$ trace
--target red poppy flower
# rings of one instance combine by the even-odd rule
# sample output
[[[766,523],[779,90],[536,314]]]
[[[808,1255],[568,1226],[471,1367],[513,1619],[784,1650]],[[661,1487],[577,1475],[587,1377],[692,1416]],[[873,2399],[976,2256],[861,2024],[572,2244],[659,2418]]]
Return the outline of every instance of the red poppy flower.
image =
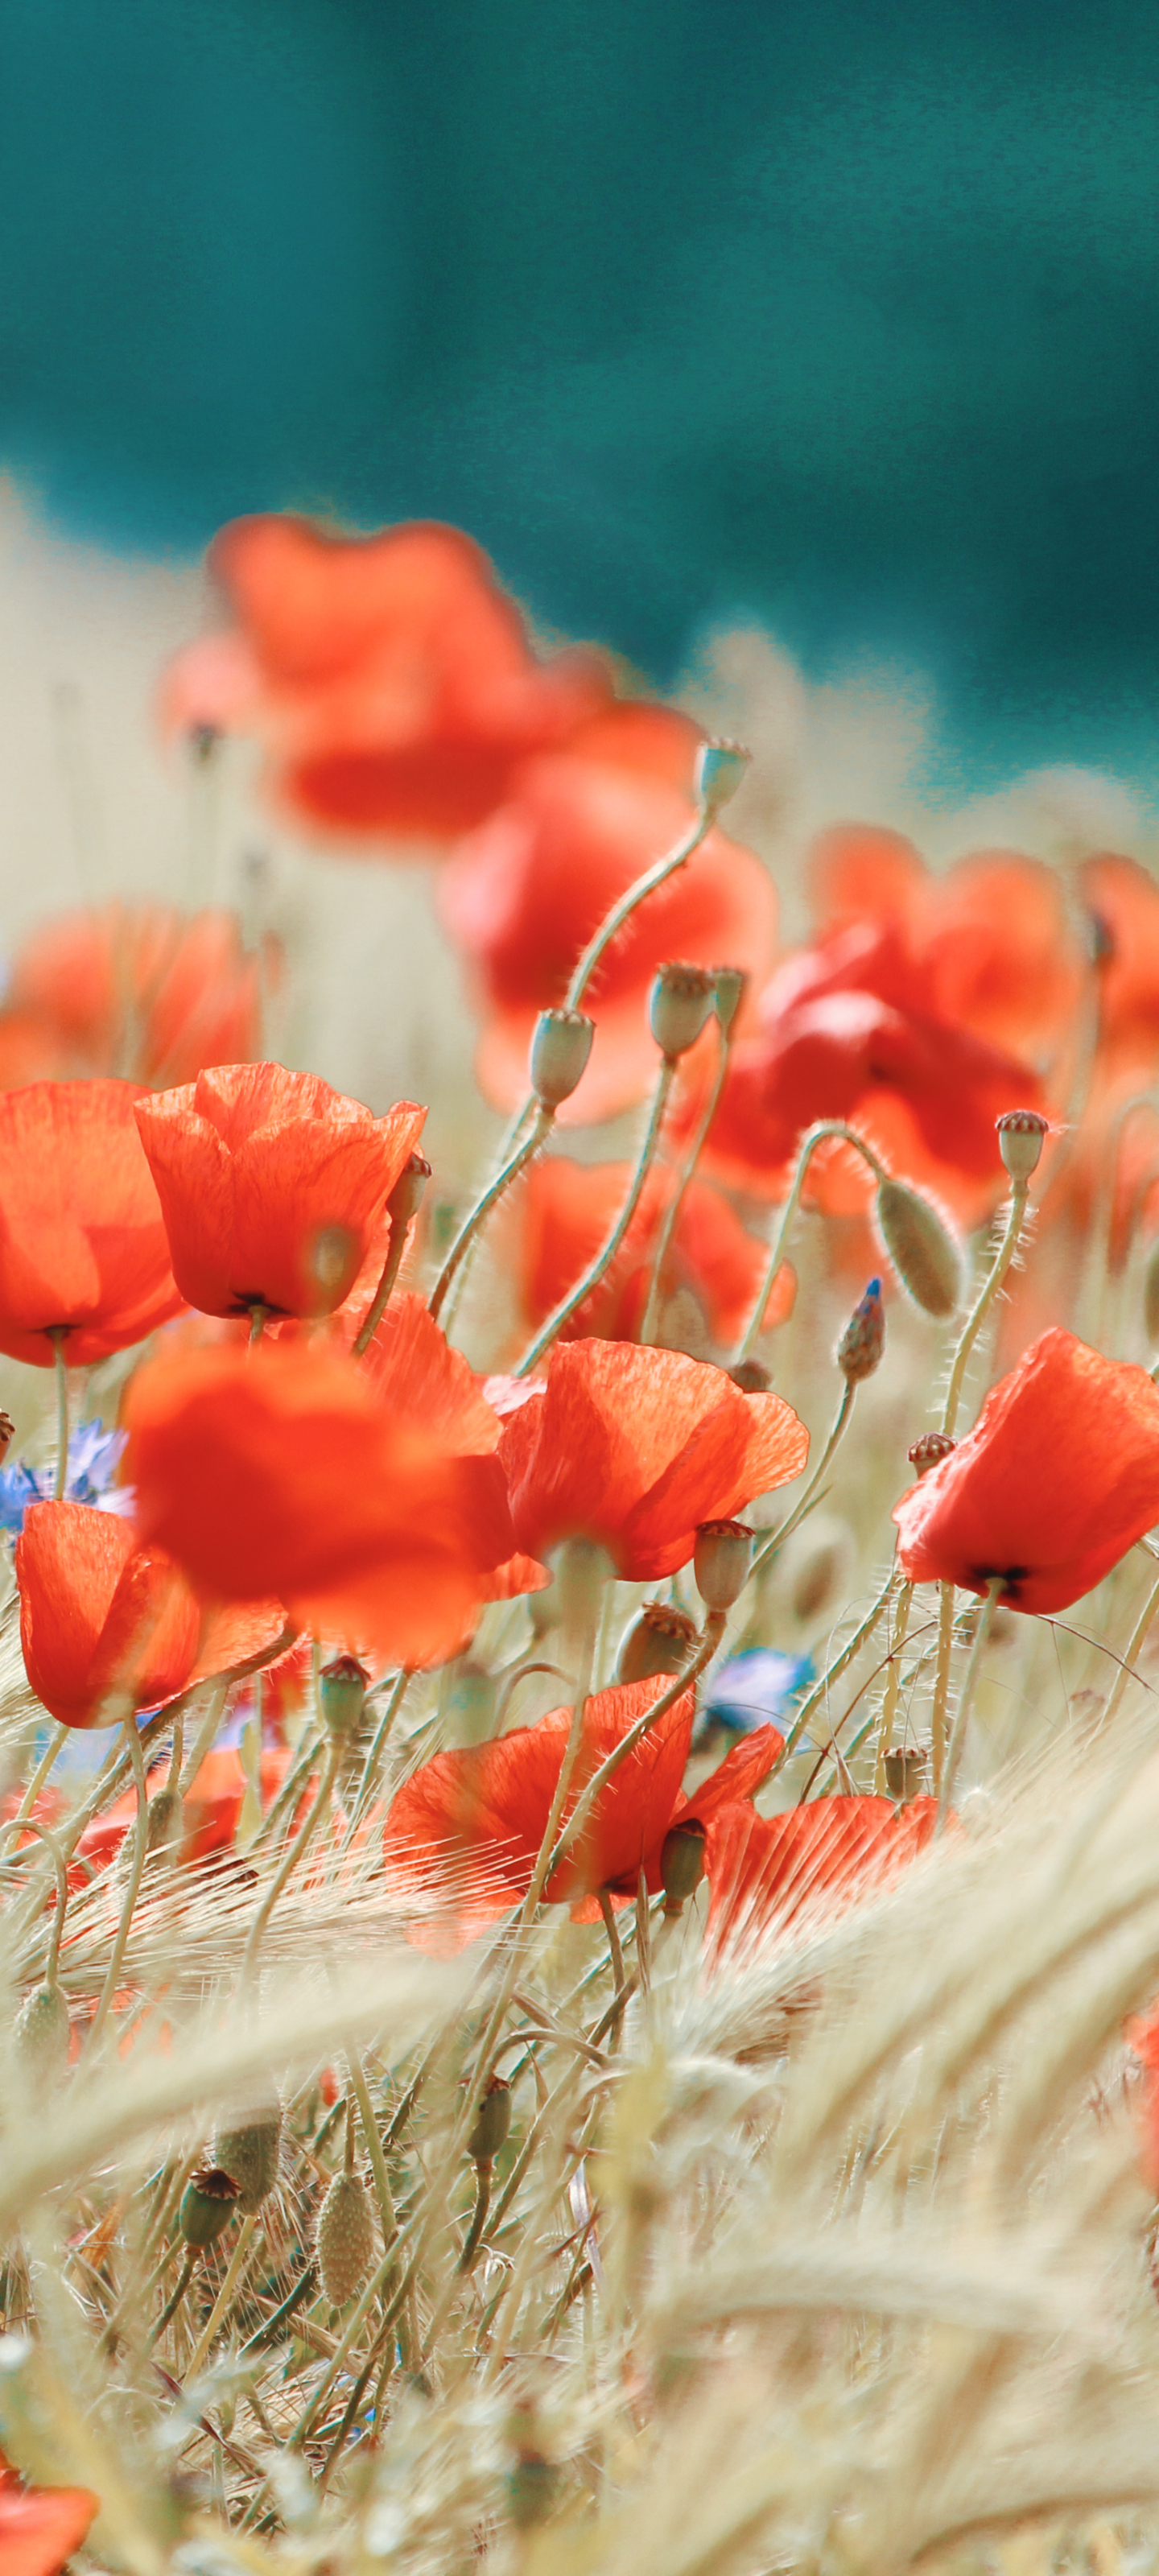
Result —
[[[462,1458],[488,1455],[498,1449],[503,1425],[463,1355],[451,1349],[420,1294],[409,1292],[392,1296],[362,1360],[395,1424],[436,1441],[444,1455]],[[488,1573],[482,1599],[512,1599],[546,1586],[550,1579],[544,1568],[526,1553],[518,1552]]]
[[[383,1826],[387,1866],[397,1888],[452,1906],[456,1941],[464,1941],[525,1897],[560,1777],[573,1714],[567,1707],[482,1745],[440,1754],[412,1775],[393,1799]],[[666,1710],[606,1784],[579,1838],[546,1882],[545,1902],[569,1902],[582,1920],[599,1913],[593,1897],[600,1889],[635,1895],[641,1869],[650,1892],[660,1889],[663,1840],[674,1826],[709,1819],[720,1803],[748,1795],[771,1770],[784,1741],[773,1727],[760,1730],[688,1799],[679,1794],[694,1720],[694,1695],[688,1691]],[[596,1770],[668,1686],[661,1677],[596,1693],[586,1703],[576,1766],[564,1811],[565,1822]]]
[[[0,1096],[0,1350],[40,1366],[53,1365],[53,1334],[63,1332],[70,1365],[90,1364],[145,1337],[180,1310],[184,1298],[174,1281],[160,1203],[139,1138],[134,1112],[141,1088],[122,1080],[40,1082]]]
[[[269,981],[277,960],[269,945],[263,957],[243,951],[237,918],[227,911],[208,911],[189,917],[168,906],[146,903],[62,916],[33,934],[15,958],[6,1012],[0,1016],[0,1069],[5,1033],[16,1027],[36,1028],[52,1061],[40,1069],[62,1076],[130,1071],[137,1080],[152,1085],[189,1082],[205,1065],[249,1059],[260,1045],[262,980]]]
[[[490,1100],[509,1108],[526,1094],[529,1045],[539,1011],[561,1003],[581,952],[615,900],[689,828],[691,805],[665,781],[589,759],[563,756],[528,764],[510,801],[464,843],[439,880],[445,926],[465,955],[484,1022],[477,1063],[479,1081]],[[639,907],[608,951],[584,1001],[598,1028],[589,1067],[560,1115],[569,1123],[587,1123],[619,1112],[641,1096],[655,1079],[658,1061],[645,1006],[656,967],[675,958],[706,966],[725,962],[757,975],[767,970],[775,939],[776,901],[772,883],[758,859],[713,830],[687,865]]]
[[[201,1597],[213,1602],[278,1597],[296,1623],[343,1644],[415,1665],[438,1661],[464,1644],[490,1581],[516,1549],[503,1476],[495,1451],[458,1453],[444,1426],[406,1421],[366,1370],[328,1350],[293,1345],[212,1350],[154,1362],[132,1379],[123,1412],[130,1434],[123,1470],[135,1488],[141,1540],[174,1556]]]
[[[164,1705],[198,1678],[222,1671],[273,1643],[286,1623],[276,1603],[257,1603],[209,1621],[170,1560],[141,1551],[129,1522],[89,1505],[45,1500],[29,1507],[15,1549],[22,1650],[31,1687],[54,1716],[71,1727],[86,1728],[102,1722],[102,1710],[112,1694],[125,1694],[137,1709]]]
[[[184,1794],[183,1834],[179,1858],[189,1868],[220,1857],[233,1848],[249,1780],[234,1746],[211,1749]],[[134,1786],[85,1828],[76,1847],[79,1884],[85,1884],[110,1865],[133,1827],[137,1816],[137,1794]],[[260,1759],[260,1779],[263,1810],[268,1810],[284,1784],[293,1756],[285,1747],[263,1747]],[[287,1830],[291,1832],[318,1791],[320,1774],[314,1773],[304,1782],[296,1815],[288,1820]],[[167,1764],[150,1773],[151,1796],[167,1784]]]
[[[524,1319],[529,1328],[538,1326],[570,1290],[604,1242],[626,1197],[632,1167],[626,1164],[582,1165],[561,1156],[547,1156],[529,1169],[507,1217]],[[724,1195],[695,1178],[685,1191],[661,1280],[661,1309],[676,1296],[694,1299],[710,1340],[724,1348],[734,1344],[745,1328],[766,1266],[768,1249],[746,1231]],[[674,1171],[653,1166],[621,1248],[601,1282],[564,1327],[565,1340],[591,1335],[627,1342],[636,1337],[644,1317],[659,1232],[677,1180]],[[795,1281],[790,1267],[781,1267],[767,1311],[768,1324],[784,1321],[792,1309]]]
[[[204,1070],[193,1083],[140,1102],[139,1130],[160,1197],[177,1279],[187,1301],[212,1315],[233,1316],[259,1304],[278,1314],[309,1317],[330,1313],[346,1299],[366,1262],[382,1261],[385,1202],[420,1134],[426,1111],[402,1102],[380,1119],[315,1076],[265,1064]]]
[[[851,1902],[890,1883],[931,1839],[937,1822],[937,1800],[922,1797],[897,1810],[885,1797],[851,1795],[816,1800],[765,1819],[741,1803],[720,1805],[707,1819],[705,1865],[710,1884],[709,1928],[715,1947],[771,1929],[782,1932],[809,1914],[842,1912]]]
[[[1101,852],[1085,860],[1079,872],[1081,891],[1094,927],[1099,1004],[1099,1070],[1109,1082],[1121,1081],[1125,1089],[1148,1081],[1159,1059],[1159,887],[1150,873],[1132,859]]]
[[[606,1548],[623,1580],[646,1581],[669,1576],[692,1557],[698,1524],[733,1517],[748,1503],[799,1474],[808,1456],[808,1433],[790,1406],[774,1394],[744,1395],[722,1371],[678,1353],[584,1339],[551,1351],[544,1390],[506,1416],[500,1449],[519,1546],[537,1558],[568,1537],[592,1539]]]
[[[61,2576],[68,2560],[83,2540],[100,2507],[100,2497],[88,2490],[66,2488],[25,2490],[12,2472],[0,2461],[0,2561],[7,2576]]]
[[[355,836],[400,835],[443,842],[473,827],[503,799],[516,763],[563,740],[612,696],[606,666],[596,655],[569,652],[545,663],[533,657],[517,610],[499,587],[483,553],[457,529],[424,522],[399,526],[370,537],[338,538],[290,515],[267,514],[237,520],[220,531],[209,557],[240,622],[240,637],[211,637],[179,657],[168,678],[165,713],[171,725],[258,729],[270,749],[272,784],[281,802],[307,824]]]
[[[1028,1349],[1014,1370],[992,1390],[972,1431],[900,1501],[893,1516],[899,1528],[898,1561],[908,1581],[949,1581],[983,1594],[994,1575],[1003,1577],[1003,1599],[1015,1610],[1057,1612],[1089,1592],[1159,1517],[1159,1392],[1143,1368],[1109,1360],[1067,1332],[1052,1328]]]

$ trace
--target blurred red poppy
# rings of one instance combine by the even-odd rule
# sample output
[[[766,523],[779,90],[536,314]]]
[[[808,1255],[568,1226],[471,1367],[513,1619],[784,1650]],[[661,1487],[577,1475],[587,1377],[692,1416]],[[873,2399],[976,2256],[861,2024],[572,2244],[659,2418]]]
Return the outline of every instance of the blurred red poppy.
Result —
[[[790,1406],[774,1394],[744,1395],[722,1371],[674,1352],[588,1339],[553,1348],[548,1361],[546,1387],[506,1416],[500,1449],[519,1546],[537,1559],[565,1538],[582,1537],[605,1546],[623,1580],[646,1581],[668,1576],[691,1559],[699,1523],[730,1518],[756,1498],[799,1474],[808,1456],[808,1433]]]
[[[451,1349],[420,1294],[408,1291],[390,1299],[362,1361],[395,1425],[434,1440],[445,1455],[464,1459],[497,1451],[503,1426],[463,1355]],[[550,1579],[545,1569],[526,1554],[518,1551],[487,1574],[482,1599],[514,1598],[545,1587]]]
[[[937,1821],[937,1800],[921,1797],[898,1810],[883,1796],[849,1795],[816,1800],[764,1819],[748,1804],[721,1805],[707,1819],[705,1865],[711,1888],[709,1927],[715,1948],[771,1930],[781,1933],[811,1915],[830,1916],[860,1897],[890,1883],[932,1837]]]
[[[281,803],[307,825],[366,839],[392,835],[443,843],[475,825],[503,799],[516,763],[561,741],[612,698],[607,665],[593,653],[573,652],[537,661],[515,606],[499,587],[483,552],[457,529],[430,523],[403,524],[369,537],[340,538],[291,515],[268,514],[239,519],[222,528],[210,552],[210,566],[229,595],[241,633],[209,638],[180,655],[168,674],[163,713],[170,727],[259,730],[269,751],[271,783]]]
[[[5,2576],[60,2576],[73,2552],[79,2547],[100,2508],[100,2496],[89,2490],[65,2488],[27,2490],[19,2484],[14,2473],[0,2459],[0,2560]]]
[[[526,1094],[529,1045],[540,1010],[560,1004],[585,945],[617,898],[689,828],[693,808],[667,781],[592,759],[564,756],[527,765],[509,802],[463,844],[440,878],[440,902],[447,929],[464,954],[483,1023],[476,1070],[487,1097],[509,1108]],[[586,1123],[613,1115],[639,1099],[655,1078],[658,1060],[645,1006],[657,966],[676,958],[705,966],[725,962],[758,976],[767,971],[775,939],[776,901],[772,882],[758,859],[714,829],[689,862],[639,907],[607,952],[583,1004],[597,1024],[588,1070],[560,1114],[565,1123]]]
[[[893,1515],[899,1529],[898,1562],[909,1581],[948,1581],[983,1594],[994,1576],[1002,1577],[1002,1597],[1011,1608],[1031,1612],[1058,1612],[1092,1589],[1159,1517],[1159,1390],[1141,1367],[1109,1360],[1067,1332],[1052,1328],[1027,1350],[1015,1369],[992,1390],[972,1431],[898,1503]]]
[[[202,1762],[184,1794],[182,1836],[177,1856],[183,1865],[191,1867],[221,1857],[233,1847],[249,1780],[236,1747],[213,1748]],[[133,1787],[86,1826],[76,1846],[79,1884],[86,1884],[115,1858],[137,1817],[137,1792]],[[268,1810],[282,1787],[295,1757],[286,1747],[264,1746],[260,1758],[260,1785],[263,1810]],[[291,1832],[319,1788],[320,1774],[314,1771],[303,1783],[296,1813],[287,1819],[287,1832]],[[151,1797],[167,1783],[167,1765],[160,1765],[149,1777]]]
[[[562,1156],[548,1156],[531,1167],[514,1198],[506,1223],[525,1325],[537,1327],[565,1296],[604,1242],[627,1195],[632,1168],[627,1164],[582,1165]],[[708,1337],[723,1348],[732,1345],[745,1329],[765,1268],[768,1249],[747,1231],[722,1193],[695,1178],[685,1191],[660,1283],[661,1309],[676,1296],[694,1300]],[[647,1304],[658,1237],[676,1182],[675,1172],[654,1166],[648,1175],[636,1214],[603,1280],[565,1325],[563,1339],[594,1336],[627,1342],[638,1334]],[[783,1322],[791,1311],[796,1281],[788,1264],[781,1267],[766,1313],[768,1324]]]
[[[1159,888],[1150,872],[1132,860],[1110,853],[1097,853],[1084,861],[1079,871],[1080,887],[1093,927],[1099,1012],[1098,1070],[1105,1083],[1121,1083],[1125,1090],[1146,1085],[1159,1062]]]
[[[142,1543],[167,1549],[203,1598],[216,1602],[278,1597],[297,1623],[344,1645],[414,1665],[437,1662],[464,1645],[491,1580],[516,1550],[503,1474],[494,1449],[458,1453],[444,1426],[404,1421],[366,1370],[328,1350],[292,1345],[203,1351],[154,1362],[137,1373],[128,1390],[123,1414],[130,1434],[123,1470],[135,1488]]]
[[[51,1061],[36,1069],[58,1075],[126,1073],[148,1085],[189,1082],[206,1065],[249,1059],[261,1044],[261,990],[277,973],[277,955],[268,942],[261,956],[244,951],[235,914],[211,910],[187,917],[170,905],[116,903],[99,910],[66,915],[46,924],[25,942],[14,961],[6,1009],[0,1016],[0,1079],[4,1069],[5,1043],[17,1029],[37,1030]]]
[[[173,1277],[161,1207],[137,1129],[134,1106],[145,1096],[137,1085],[111,1078],[85,1081],[40,1082],[0,1095],[0,1350],[43,1367],[54,1364],[54,1335],[62,1335],[69,1365],[88,1365],[140,1340],[180,1311],[184,1298]]]
[[[328,1315],[348,1297],[365,1264],[380,1266],[385,1255],[385,1202],[421,1132],[426,1110],[401,1102],[379,1119],[317,1077],[264,1064],[223,1066],[203,1071],[195,1082],[140,1101],[137,1120],[164,1214],[176,1277],[187,1301],[211,1315],[232,1316],[261,1305],[276,1315]]]

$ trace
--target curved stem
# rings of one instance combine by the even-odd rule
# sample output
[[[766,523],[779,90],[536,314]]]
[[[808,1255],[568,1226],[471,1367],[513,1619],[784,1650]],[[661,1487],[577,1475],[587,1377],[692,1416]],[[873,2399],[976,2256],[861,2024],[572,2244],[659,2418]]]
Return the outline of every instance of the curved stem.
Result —
[[[57,1406],[57,1446],[54,1500],[64,1499],[67,1485],[69,1433],[68,1414],[68,1382],[64,1351],[65,1334],[62,1327],[50,1331],[49,1337],[53,1345]]]
[[[30,1819],[17,1817],[0,1824],[0,1836],[17,1831],[30,1834],[44,1844],[51,1856],[57,1877],[57,1902],[46,1967],[46,1982],[53,1983],[56,1979],[60,1944],[68,1898],[67,1866],[55,1836],[39,1823]]]
[[[965,1740],[966,1729],[996,1603],[1004,1586],[1004,1576],[994,1576],[989,1579],[986,1598],[979,1617],[953,1723],[945,1764],[938,1805],[937,1832],[943,1831]]]
[[[693,1688],[717,1649],[725,1627],[725,1613],[709,1611],[698,1651],[648,1711],[633,1725],[592,1776],[561,1833],[543,1875],[543,1885],[554,1873],[569,1847],[583,1831],[597,1800],[609,1780],[665,1712],[687,1691]]]
[[[711,828],[714,814],[702,803],[693,824],[673,849],[637,878],[606,916],[583,952],[574,971],[563,1006],[568,1012],[582,1009],[588,987],[606,951],[637,907],[690,859]]]
[[[360,1358],[371,1340],[391,1295],[402,1263],[409,1231],[409,1221],[392,1220],[386,1261],[372,1303],[352,1345],[352,1357]]]
[[[765,1548],[754,1558],[749,1579],[757,1576],[774,1557],[805,1516],[809,1509],[845,1430],[852,1410],[857,1382],[847,1378],[837,1412],[820,1459],[802,1494],[785,1521],[773,1534]]]
[[[885,1759],[895,1718],[901,1682],[901,1662],[913,1592],[912,1583],[903,1582],[898,1595],[897,1610],[886,1687],[883,1697],[874,1778],[874,1794],[883,1794],[886,1786]]]
[[[35,1802],[56,1761],[70,1730],[59,1721],[51,1721],[49,1742],[29,1781],[16,1816],[9,1821],[12,1826],[21,1827],[28,1823]]]
[[[138,1801],[129,1877],[105,1977],[88,2038],[88,2048],[94,2047],[100,2035],[115,1993],[143,1873],[147,1847],[148,1815],[148,1787],[140,1735],[134,1713],[124,1723],[135,1777]]]
[[[638,1337],[643,1345],[652,1341],[658,1317],[664,1268],[676,1230],[684,1198],[694,1173],[718,1107],[728,1067],[731,1039],[718,1023],[719,1041],[717,1067],[687,1155],[679,1173],[659,1234],[651,1271],[647,1299]]]
[[[841,1120],[820,1121],[809,1129],[801,1143],[788,1197],[784,1204],[777,1232],[750,1320],[735,1356],[736,1365],[752,1356],[754,1346],[760,1335],[765,1311],[793,1227],[812,1155],[820,1144],[831,1139],[840,1139],[859,1152],[879,1182],[889,1177],[883,1164],[873,1148]]]
[[[677,1061],[665,1056],[654,1094],[648,1123],[623,1206],[603,1246],[573,1288],[550,1315],[517,1364],[514,1375],[522,1378],[551,1346],[562,1327],[596,1287],[618,1251],[637,1208],[654,1155]]]
[[[1127,1646],[1101,1721],[1105,1727],[1116,1714],[1130,1680],[1134,1678],[1133,1667],[1152,1624],[1159,1611],[1159,1581],[1146,1598]]]
[[[952,1653],[955,1588],[951,1582],[941,1582],[939,1586],[939,1610],[936,1669],[931,1724],[933,1787],[936,1794],[940,1795],[945,1764],[948,1700]]]
[[[184,2385],[188,2386],[195,2378],[230,2307],[243,2269],[249,2257],[251,2244],[258,2222],[251,2214],[243,2223],[227,2269],[208,2317],[198,2338],[184,2374]]]
[[[368,1806],[377,1783],[383,1753],[413,1675],[413,1670],[404,1666],[400,1671],[388,1698],[366,1756],[342,1846],[343,1855],[348,1848]]]
[[[254,1918],[243,1955],[238,1988],[244,1990],[253,1975],[261,1941],[277,1901],[329,1807],[333,1787],[341,1754],[341,1739],[336,1737],[331,1744],[328,1761],[318,1795],[285,1853],[269,1889]]]
[[[821,1676],[803,1703],[789,1730],[777,1767],[781,1768],[793,1753],[814,1711],[824,1700],[831,1687],[843,1674],[872,1635],[885,1611],[896,1582],[896,1568],[891,1566],[889,1576],[870,1609],[845,1646]]]
[[[996,1255],[963,1328],[952,1362],[941,1427],[948,1435],[954,1432],[965,1369],[979,1330],[992,1301],[1006,1276],[1016,1249],[1028,1198],[1028,1181],[1015,1180],[1012,1186],[1010,1205],[1004,1232]]]
[[[437,1320],[448,1292],[467,1252],[498,1201],[538,1151],[554,1122],[555,1110],[540,1103],[530,1128],[473,1207],[451,1247],[428,1301],[428,1312]]]
[[[183,2301],[192,2280],[197,2261],[197,2249],[189,2246],[177,2284],[148,2340],[146,2350],[151,2350],[160,2339]]]
[[[459,2275],[469,2272],[475,2261],[489,2208],[493,2167],[491,2160],[481,2160],[476,2165],[477,2183],[475,2204],[469,2229],[457,2265]]]

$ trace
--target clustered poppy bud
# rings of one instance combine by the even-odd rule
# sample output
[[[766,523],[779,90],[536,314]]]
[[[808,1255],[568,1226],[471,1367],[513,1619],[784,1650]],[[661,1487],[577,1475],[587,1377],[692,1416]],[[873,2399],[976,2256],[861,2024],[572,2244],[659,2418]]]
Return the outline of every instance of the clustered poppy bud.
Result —
[[[432,1164],[422,1152],[411,1151],[385,1202],[392,1228],[409,1224],[418,1212],[432,1173]]]
[[[215,2242],[229,2223],[241,2196],[238,2184],[227,2171],[217,2166],[199,2168],[192,2176],[183,2194],[178,2213],[179,2233],[189,2248],[203,2249]]]
[[[1020,1109],[1003,1114],[995,1123],[1004,1167],[1015,1181],[1027,1181],[1033,1174],[1040,1160],[1043,1143],[1049,1130],[1049,1121],[1036,1110]]]
[[[771,1374],[763,1364],[751,1357],[738,1361],[725,1372],[743,1394],[762,1394],[768,1391],[771,1384]]]
[[[751,758],[749,751],[738,742],[722,738],[706,740],[698,751],[694,776],[695,791],[703,809],[713,817],[732,798],[744,780]]]
[[[332,2308],[343,2308],[366,2280],[373,2258],[375,2243],[373,2218],[364,2186],[358,2175],[341,2173],[330,2184],[319,2210],[315,2235],[315,2249],[322,2290]]]
[[[616,1681],[620,1684],[634,1683],[658,1676],[675,1677],[688,1660],[696,1640],[696,1625],[689,1616],[674,1605],[652,1602],[645,1603],[622,1639],[616,1671]]]
[[[273,2190],[278,2179],[282,2122],[280,2102],[257,2109],[251,2118],[236,2127],[216,2133],[213,2146],[214,2165],[235,2183],[237,2205],[241,2215],[252,2215]]]
[[[949,1434],[939,1430],[932,1430],[923,1434],[908,1447],[907,1457],[920,1479],[956,1447],[956,1440]]]
[[[884,1351],[885,1329],[880,1278],[870,1281],[842,1334],[836,1351],[836,1361],[850,1386],[862,1381],[876,1370]]]
[[[722,1031],[726,1037],[730,1035],[742,1003],[749,980],[746,970],[728,966],[719,966],[712,969],[714,984],[714,1006],[717,1019]]]
[[[467,2152],[476,2164],[489,2166],[505,2144],[510,2129],[511,2111],[510,2087],[507,2080],[493,2072],[477,2109],[475,2121],[467,2141]]]
[[[733,1606],[743,1589],[751,1571],[754,1531],[738,1521],[722,1519],[701,1524],[697,1530],[693,1561],[694,1577],[702,1598],[710,1611],[725,1612]]]
[[[572,1095],[586,1070],[594,1038],[594,1021],[582,1012],[560,1008],[540,1012],[532,1041],[529,1074],[531,1088],[542,1106],[555,1109]]]
[[[708,970],[682,961],[662,965],[654,979],[649,1002],[650,1027],[658,1048],[668,1060],[676,1059],[694,1045],[704,1029],[714,1002],[714,977]]]
[[[884,1762],[886,1785],[889,1796],[901,1805],[908,1805],[920,1794],[925,1770],[925,1754],[918,1747],[893,1747],[886,1751]]]
[[[961,1257],[950,1232],[930,1201],[903,1183],[887,1176],[878,1185],[875,1206],[877,1222],[898,1278],[915,1302],[931,1315],[942,1319],[954,1311],[961,1292]]]
[[[348,1735],[358,1723],[363,1711],[369,1675],[360,1662],[351,1655],[342,1655],[323,1668],[319,1678],[319,1710],[332,1735],[342,1737]]]
[[[692,1820],[672,1828],[665,1836],[661,1852],[660,1870],[664,1899],[664,1915],[670,1917],[679,1916],[687,1899],[695,1892],[704,1875],[705,1828],[698,1820]]]

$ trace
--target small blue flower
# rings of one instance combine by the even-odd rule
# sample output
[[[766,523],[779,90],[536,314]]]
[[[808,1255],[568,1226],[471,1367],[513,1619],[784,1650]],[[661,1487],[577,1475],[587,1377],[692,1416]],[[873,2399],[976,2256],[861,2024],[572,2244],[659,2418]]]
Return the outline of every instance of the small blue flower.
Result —
[[[70,1438],[65,1498],[124,1515],[132,1511],[133,1496],[130,1488],[115,1486],[113,1481],[128,1435],[116,1429],[107,1433],[99,1419],[83,1423]],[[51,1498],[55,1489],[55,1467],[50,1464],[34,1470],[23,1461],[0,1467],[0,1528],[16,1533],[22,1528],[25,1512],[31,1503]]]
[[[796,1656],[758,1647],[731,1658],[716,1675],[703,1708],[694,1744],[694,1751],[720,1728],[740,1737],[767,1723],[780,1724],[813,1677],[814,1669],[811,1655]]]

